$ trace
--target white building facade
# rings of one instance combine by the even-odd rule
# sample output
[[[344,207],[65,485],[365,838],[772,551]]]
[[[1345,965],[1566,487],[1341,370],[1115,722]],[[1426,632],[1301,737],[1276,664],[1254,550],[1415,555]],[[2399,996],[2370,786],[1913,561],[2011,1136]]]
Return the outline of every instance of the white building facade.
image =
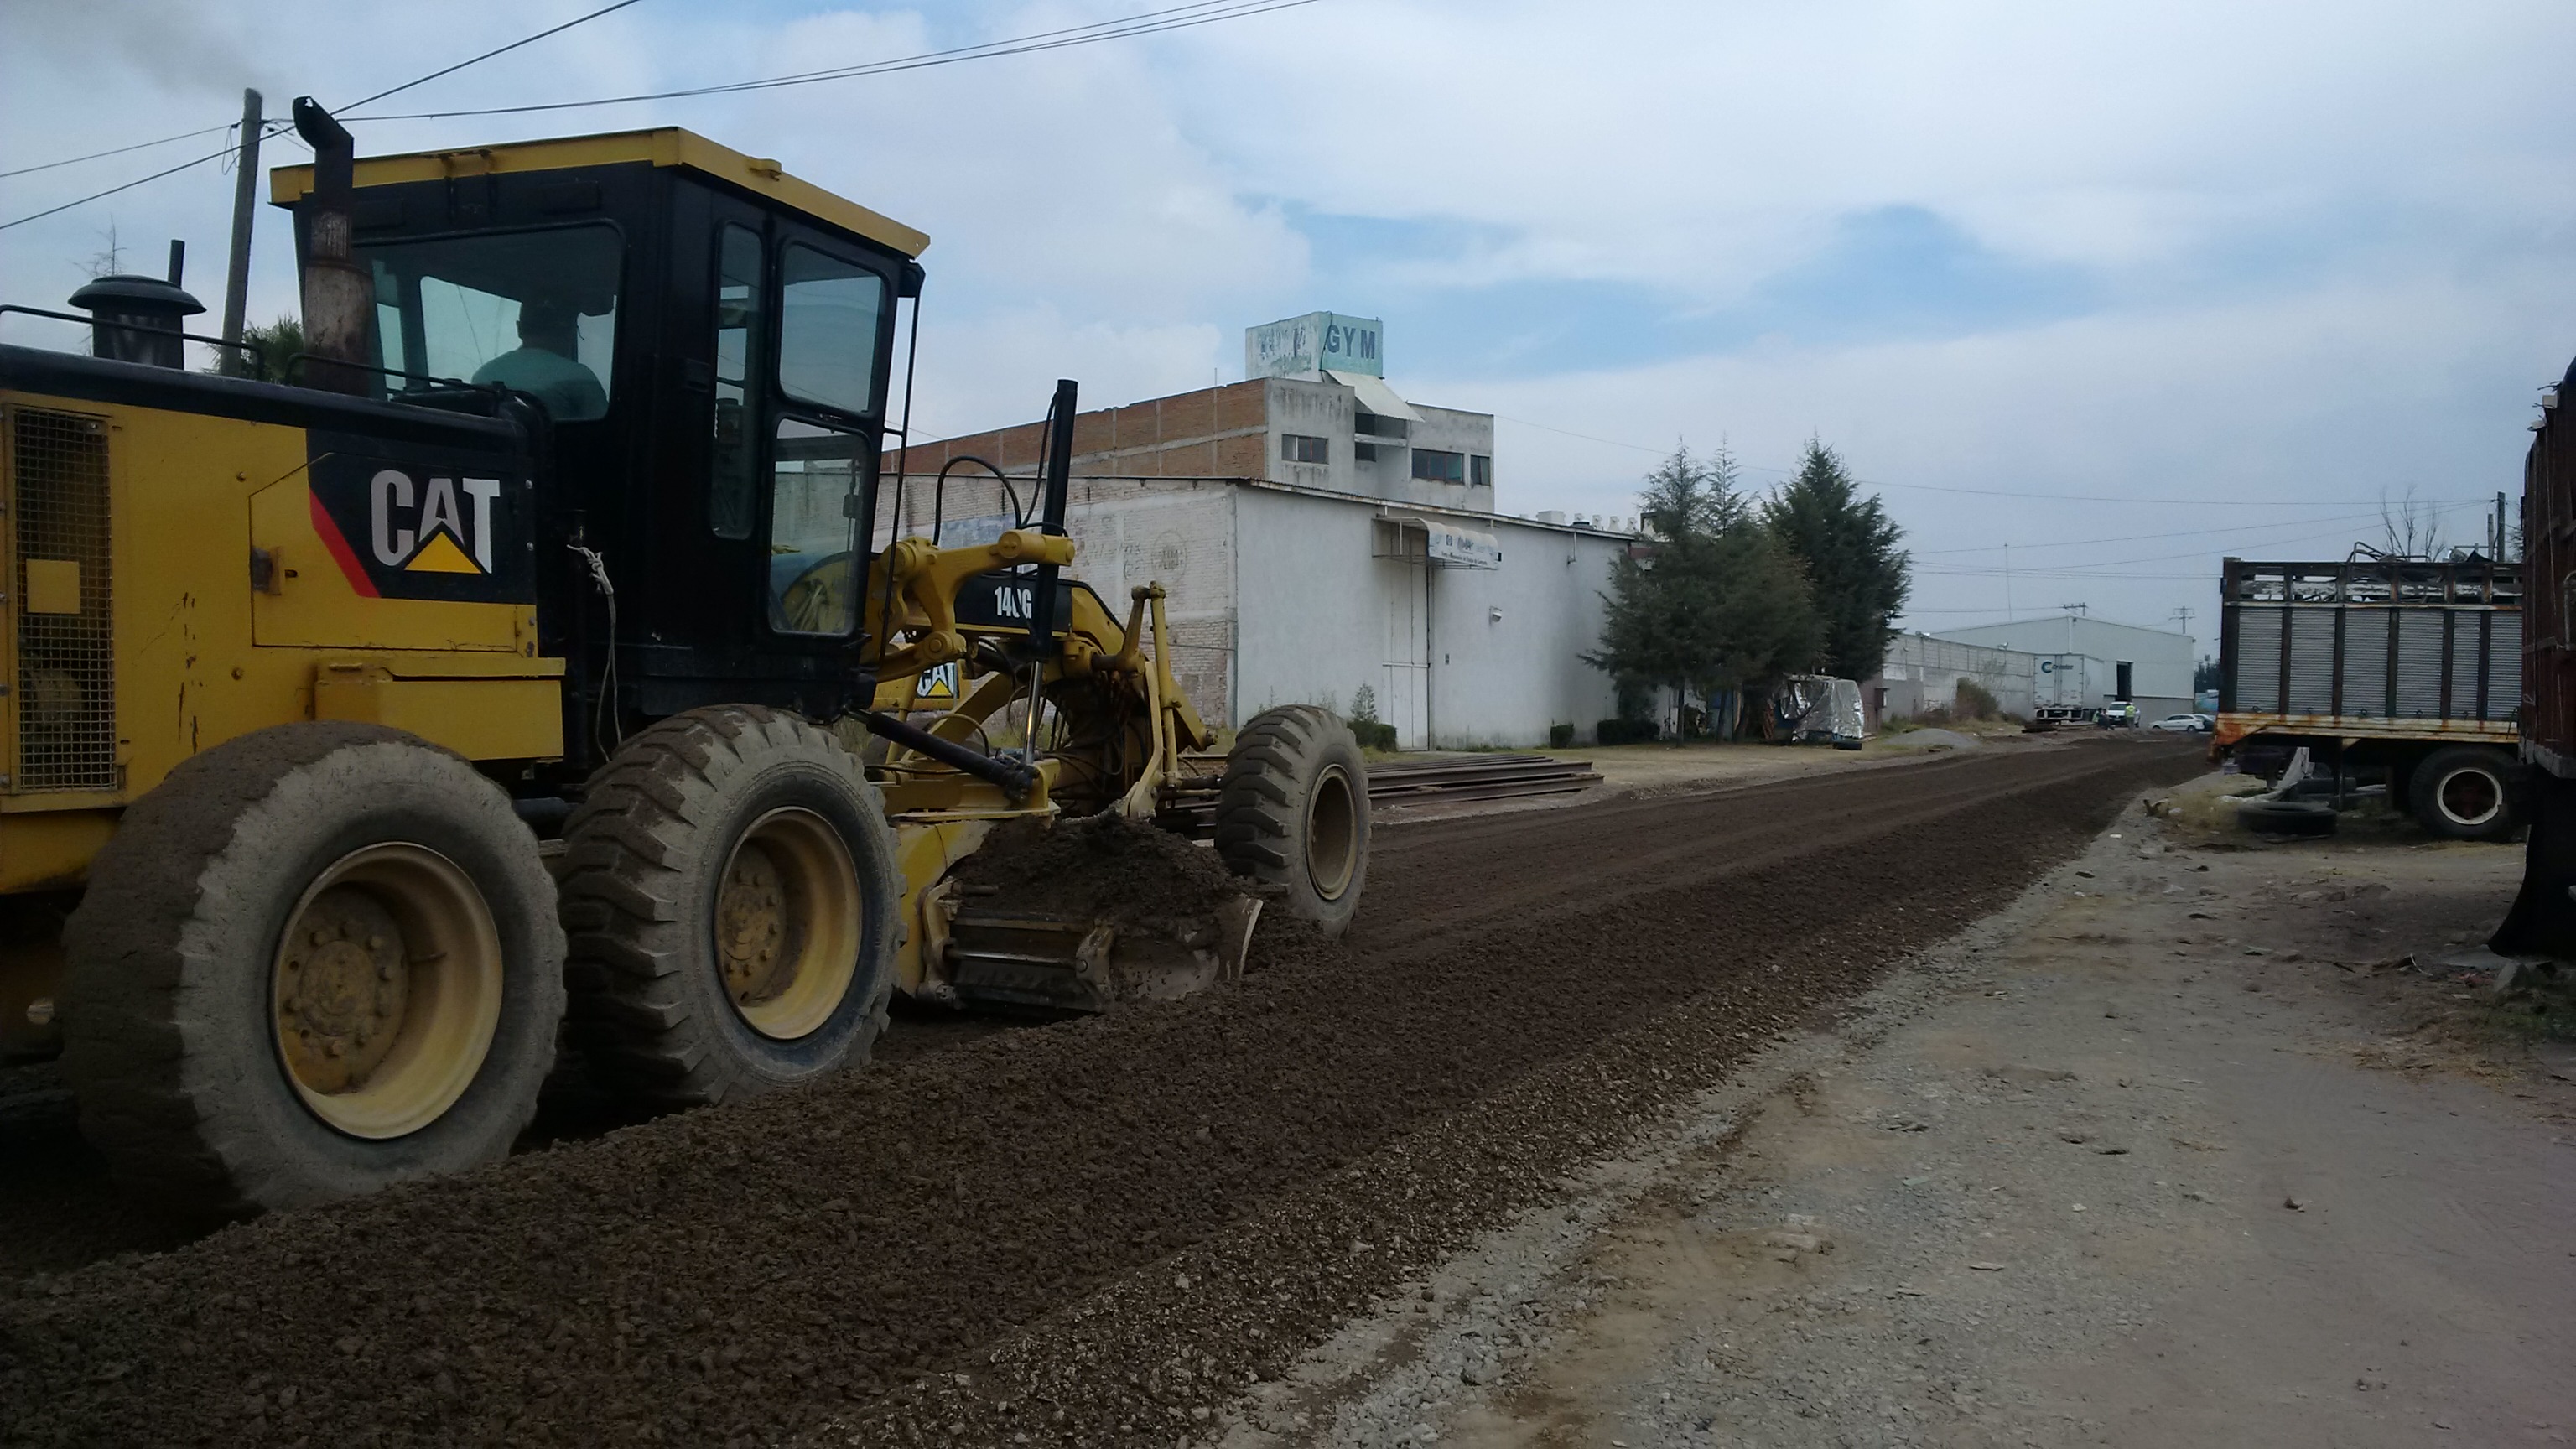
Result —
[[[1492,415],[1408,402],[1376,374],[1380,336],[1373,321],[1320,314],[1251,330],[1246,356],[1284,373],[1078,416],[1067,526],[1079,549],[1074,572],[1123,617],[1130,587],[1154,581],[1165,588],[1178,677],[1204,718],[1236,726],[1275,704],[1316,703],[1353,715],[1363,691],[1405,749],[1543,745],[1558,724],[1585,740],[1616,710],[1613,683],[1582,656],[1599,645],[1612,566],[1637,540],[1603,520],[1525,519],[1496,514]],[[1000,533],[1016,510],[987,472],[956,465],[965,456],[993,462],[1031,499],[1043,430],[1028,425],[916,446],[904,460],[902,532],[930,533],[948,545]]]
[[[2036,703],[2042,657],[2019,650],[1937,637],[1921,632],[1898,633],[1890,639],[1881,678],[1866,686],[1876,719],[1919,717],[1935,709],[1956,709],[1962,681],[1971,682],[1991,696],[2003,713],[2029,719]]]
[[[2194,639],[2182,633],[2131,626],[2070,613],[1946,630],[1940,638],[2013,650],[2038,656],[2034,703],[2041,705],[2098,706],[2120,701],[2134,702],[2146,719],[2191,710],[2193,702]]]

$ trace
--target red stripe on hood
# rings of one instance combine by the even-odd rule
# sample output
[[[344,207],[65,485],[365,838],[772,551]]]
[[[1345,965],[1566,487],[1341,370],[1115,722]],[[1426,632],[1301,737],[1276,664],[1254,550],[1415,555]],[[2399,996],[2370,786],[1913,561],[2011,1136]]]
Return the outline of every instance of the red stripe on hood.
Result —
[[[311,520],[315,530],[340,567],[355,592],[364,597],[380,597],[379,592],[318,495],[308,488]]]

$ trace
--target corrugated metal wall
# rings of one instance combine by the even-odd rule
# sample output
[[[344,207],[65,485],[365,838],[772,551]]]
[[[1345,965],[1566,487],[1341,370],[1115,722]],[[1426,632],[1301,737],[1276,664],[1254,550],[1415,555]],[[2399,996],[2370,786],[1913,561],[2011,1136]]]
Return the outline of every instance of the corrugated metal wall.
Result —
[[[2511,720],[2520,702],[2521,613],[2511,608],[2231,604],[2223,638],[2232,641],[2232,693],[2227,708],[2237,712],[2386,718]],[[2285,681],[2282,631],[2289,630]]]

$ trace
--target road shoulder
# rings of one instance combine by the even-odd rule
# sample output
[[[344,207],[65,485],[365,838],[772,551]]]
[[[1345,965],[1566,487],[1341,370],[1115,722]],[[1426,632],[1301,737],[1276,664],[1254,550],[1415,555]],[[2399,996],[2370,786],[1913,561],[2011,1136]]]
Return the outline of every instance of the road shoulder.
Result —
[[[1996,915],[1896,974],[1841,1018],[1787,1042],[1331,1342],[1238,1406],[1230,1444],[1440,1442],[1491,1445],[2106,1443],[2562,1443],[2576,1437],[2576,1394],[2561,1372],[2576,1347],[2576,1261],[2565,1239],[2565,1204],[2576,1191],[2576,1087],[2412,1029],[2451,986],[2372,974],[2374,964],[2457,946],[2511,892],[2511,851],[2318,846],[2266,853],[2182,848],[2134,808],[2084,852]]]

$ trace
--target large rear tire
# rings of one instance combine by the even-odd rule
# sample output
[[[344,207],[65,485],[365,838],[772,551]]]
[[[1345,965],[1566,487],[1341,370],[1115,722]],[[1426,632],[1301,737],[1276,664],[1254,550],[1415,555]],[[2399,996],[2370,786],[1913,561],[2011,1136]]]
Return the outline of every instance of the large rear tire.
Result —
[[[462,758],[399,731],[372,725],[319,722],[275,727],[219,745],[183,763],[131,809],[93,865],[85,897],[67,923],[63,1069],[78,1098],[83,1129],[121,1177],[183,1207],[231,1216],[361,1194],[407,1178],[452,1172],[503,1157],[533,1114],[563,1013],[563,940],[537,843],[502,792]]]
[[[2409,783],[2409,805],[2414,818],[2428,832],[2445,838],[2476,841],[2496,841],[2508,838],[2522,823],[2514,759],[2501,749],[2462,745],[2439,749],[2414,766]]]
[[[1242,727],[1226,762],[1216,815],[1215,848],[1233,872],[1285,888],[1284,907],[1319,926],[1327,937],[1341,935],[1356,912],[1365,884],[1370,828],[1366,762],[1352,734],[1337,716],[1314,706],[1296,705],[1266,710]]]
[[[892,987],[901,891],[892,829],[857,757],[822,729],[792,714],[755,706],[720,706],[674,716],[628,740],[594,778],[565,828],[564,923],[570,939],[573,1040],[610,1088],[665,1109],[708,1104],[805,1082],[867,1061],[885,1026]]]

